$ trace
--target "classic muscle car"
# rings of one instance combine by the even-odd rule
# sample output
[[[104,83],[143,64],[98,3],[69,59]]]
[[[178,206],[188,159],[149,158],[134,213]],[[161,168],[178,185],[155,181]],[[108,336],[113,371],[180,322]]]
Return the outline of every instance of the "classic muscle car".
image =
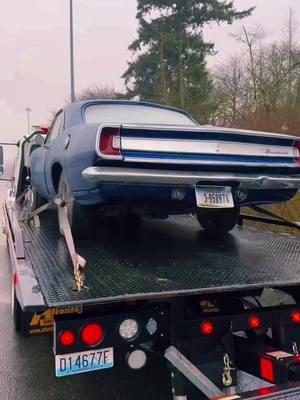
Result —
[[[177,214],[195,214],[204,230],[221,233],[229,232],[238,222],[240,206],[286,202],[294,197],[300,185],[300,141],[296,137],[280,134],[231,129],[200,125],[182,110],[145,102],[133,101],[114,101],[100,100],[74,103],[67,106],[56,114],[44,144],[33,151],[29,161],[30,179],[30,208],[36,208],[42,198],[50,201],[58,197],[63,200],[74,234],[78,236],[87,235],[93,227],[96,215],[138,213],[157,218],[164,218]]]

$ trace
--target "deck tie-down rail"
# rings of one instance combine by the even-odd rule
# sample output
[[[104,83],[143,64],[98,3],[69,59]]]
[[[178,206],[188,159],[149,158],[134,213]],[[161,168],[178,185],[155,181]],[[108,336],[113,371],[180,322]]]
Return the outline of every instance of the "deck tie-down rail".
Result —
[[[24,208],[22,210],[19,219],[20,222],[28,222],[33,221],[34,227],[39,228],[40,226],[39,214],[49,209],[55,204],[58,209],[58,213],[60,213],[60,227],[63,232],[67,246],[69,254],[71,258],[76,286],[78,291],[80,291],[85,288],[86,288],[85,284],[84,269],[86,266],[86,260],[76,252],[74,241],[70,224],[68,219],[67,212],[65,208],[65,203],[62,199],[56,198],[53,202],[49,202],[36,209],[32,211],[29,211]]]

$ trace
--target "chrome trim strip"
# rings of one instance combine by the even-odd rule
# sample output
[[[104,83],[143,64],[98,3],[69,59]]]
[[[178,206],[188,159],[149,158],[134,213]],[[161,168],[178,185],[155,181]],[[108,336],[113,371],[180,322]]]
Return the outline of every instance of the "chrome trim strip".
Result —
[[[147,138],[121,137],[121,147],[123,151],[135,151],[158,152],[169,152],[189,154],[203,154],[248,156],[252,157],[257,156],[265,157],[296,158],[295,149],[291,146],[266,145],[247,143],[219,141],[196,140],[155,138]]]
[[[231,181],[239,183],[239,188],[251,189],[268,188],[266,189],[300,188],[300,175],[293,176],[275,175],[228,173],[200,172],[166,171],[128,168],[94,167],[88,167],[82,173],[83,177],[87,180],[95,184],[107,183],[128,184],[143,184],[166,185],[196,185],[204,181],[209,181],[213,183],[222,183]]]
[[[177,125],[143,124],[122,124],[122,129],[132,129],[136,130],[140,129],[145,130],[149,130],[176,131],[186,131],[204,133],[208,134],[215,133],[226,133],[239,135],[258,136],[278,138],[284,139],[295,140],[299,140],[299,138],[295,136],[278,133],[267,132],[247,130],[233,128],[229,128],[219,127],[211,125],[196,125],[192,126],[186,125]]]
[[[106,124],[101,124],[98,128],[96,137],[95,146],[95,150],[97,155],[102,158],[105,159],[121,160],[123,159],[122,155],[118,156],[106,155],[100,152],[99,147],[101,135],[103,128],[106,127],[118,128],[121,129],[121,124],[112,123],[110,124],[104,123]]]
[[[129,162],[147,163],[160,164],[165,164],[196,165],[208,165],[215,166],[213,165],[222,166],[242,166],[265,167],[272,167],[276,168],[281,167],[288,167],[294,169],[300,167],[295,163],[287,163],[253,162],[228,161],[222,160],[200,160],[179,159],[161,158],[127,157],[123,157],[123,160]]]

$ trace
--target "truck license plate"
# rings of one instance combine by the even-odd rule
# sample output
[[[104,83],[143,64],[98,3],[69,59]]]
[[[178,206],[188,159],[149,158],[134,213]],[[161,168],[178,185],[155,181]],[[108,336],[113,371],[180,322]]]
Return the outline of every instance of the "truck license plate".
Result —
[[[103,369],[113,368],[114,363],[114,359],[113,348],[105,348],[107,349],[94,350],[75,353],[60,355],[55,355],[55,362],[56,376],[61,377],[71,375]]]
[[[197,186],[195,189],[197,206],[201,208],[233,208],[234,206],[233,198],[231,190],[231,187],[208,187],[210,186],[205,187]]]

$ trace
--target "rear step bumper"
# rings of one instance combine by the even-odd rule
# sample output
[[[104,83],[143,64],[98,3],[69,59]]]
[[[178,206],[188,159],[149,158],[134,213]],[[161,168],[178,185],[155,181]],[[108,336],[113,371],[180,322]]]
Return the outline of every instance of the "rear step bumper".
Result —
[[[196,185],[201,183],[201,181],[210,182],[217,184],[232,182],[238,182],[240,188],[251,189],[259,188],[274,189],[287,189],[300,188],[300,175],[289,176],[281,175],[245,174],[241,174],[205,172],[166,171],[146,169],[106,167],[88,167],[82,173],[83,177],[90,182],[98,184],[105,183],[130,184],[181,185]]]

